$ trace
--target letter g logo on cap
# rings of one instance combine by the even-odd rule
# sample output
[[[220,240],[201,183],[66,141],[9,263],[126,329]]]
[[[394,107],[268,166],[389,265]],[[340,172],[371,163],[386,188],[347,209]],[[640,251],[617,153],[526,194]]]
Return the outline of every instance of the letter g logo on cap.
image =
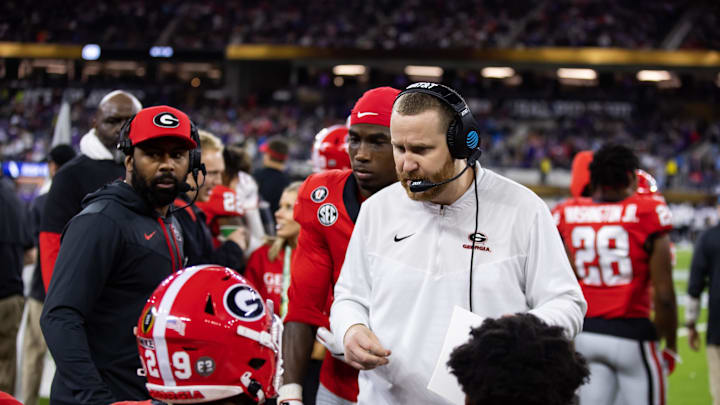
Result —
[[[153,117],[153,122],[156,126],[164,128],[175,128],[179,126],[180,120],[172,114],[168,112],[163,112]]]

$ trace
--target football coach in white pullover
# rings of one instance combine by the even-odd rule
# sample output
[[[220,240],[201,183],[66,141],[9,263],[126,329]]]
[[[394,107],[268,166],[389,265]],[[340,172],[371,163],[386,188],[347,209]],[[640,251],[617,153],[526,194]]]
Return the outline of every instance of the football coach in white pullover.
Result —
[[[360,370],[358,405],[407,404],[449,404],[446,400],[426,388],[440,353],[454,306],[460,306],[484,317],[495,318],[528,311],[549,324],[563,327],[570,339],[581,331],[586,304],[549,210],[544,202],[530,190],[477,164],[480,153],[478,125],[461,96],[453,90],[438,83],[412,83],[396,98],[390,122],[391,140],[399,182],[383,189],[367,200],[360,211],[335,291],[330,320],[334,334],[344,349],[346,362]]]

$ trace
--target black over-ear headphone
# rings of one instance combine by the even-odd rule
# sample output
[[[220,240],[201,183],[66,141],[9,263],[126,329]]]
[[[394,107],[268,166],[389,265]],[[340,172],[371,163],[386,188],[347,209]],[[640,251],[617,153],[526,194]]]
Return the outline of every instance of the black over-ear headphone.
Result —
[[[452,157],[456,159],[467,159],[475,154],[475,160],[480,157],[480,144],[479,125],[473,115],[463,98],[454,90],[449,87],[438,83],[424,82],[418,82],[409,85],[395,98],[397,99],[404,94],[415,93],[422,93],[430,95],[438,99],[446,105],[450,107],[455,113],[455,117],[449,126],[446,135],[446,141]]]
[[[196,142],[197,148],[189,150],[189,170],[192,174],[197,185],[198,183],[198,175],[201,171],[205,177],[206,173],[206,168],[201,162],[201,146],[198,131],[196,125],[190,120],[191,131],[190,135],[192,140]],[[117,145],[117,149],[123,152],[127,156],[132,155],[134,146],[132,145],[132,141],[129,136],[132,121],[133,121],[136,115],[134,115],[125,122],[121,128],[119,136],[119,140]]]

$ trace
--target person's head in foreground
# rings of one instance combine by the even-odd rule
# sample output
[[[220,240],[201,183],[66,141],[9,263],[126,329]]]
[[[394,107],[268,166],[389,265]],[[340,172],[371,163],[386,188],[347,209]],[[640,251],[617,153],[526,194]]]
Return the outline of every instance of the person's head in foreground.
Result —
[[[452,373],[456,376],[466,396],[466,405],[569,405],[577,388],[588,380],[589,372],[585,359],[575,351],[572,342],[565,337],[560,326],[549,326],[532,314],[518,314],[497,319],[486,319],[481,326],[471,330],[471,340],[453,350],[448,363]]]
[[[272,304],[266,304],[259,293],[246,279],[230,269],[214,265],[202,265],[181,270],[163,281],[147,301],[135,331],[144,373],[148,381],[146,385],[151,397],[166,403],[251,404],[262,403],[268,398],[275,397],[281,371],[281,351],[282,322],[273,313]]]

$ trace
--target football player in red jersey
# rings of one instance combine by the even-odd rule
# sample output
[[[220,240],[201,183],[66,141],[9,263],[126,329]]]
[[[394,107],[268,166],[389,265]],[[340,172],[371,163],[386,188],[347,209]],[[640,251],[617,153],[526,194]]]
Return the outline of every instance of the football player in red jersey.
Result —
[[[397,180],[390,138],[389,126],[393,103],[399,91],[387,86],[368,90],[356,103],[351,114],[348,139],[348,148],[352,170],[331,170],[311,175],[300,188],[294,212],[295,219],[301,226],[297,249],[292,263],[291,284],[288,292],[289,304],[285,319],[284,345],[286,370],[284,376],[284,385],[279,392],[278,403],[292,405],[302,404],[302,382],[313,347],[316,329],[320,338],[324,337],[329,349],[322,366],[316,404],[350,404],[356,401],[358,391],[357,370],[331,355],[341,355],[342,349],[333,348],[334,339],[329,338],[329,312],[332,301],[333,287],[339,276],[350,237],[362,202],[376,192]]]
[[[559,206],[555,213],[557,224],[577,273],[588,305],[583,331],[576,339],[577,350],[590,362],[591,381],[579,390],[581,404],[612,404],[616,398],[629,403],[665,404],[666,388],[666,374],[671,355],[676,349],[677,311],[672,276],[669,232],[672,228],[669,208],[661,199],[636,193],[638,160],[630,149],[619,145],[606,145],[594,154],[590,167],[590,197],[574,197]],[[650,321],[651,287],[654,291],[653,298],[654,320]],[[659,350],[659,339],[664,341],[667,352]]]
[[[248,405],[262,403],[275,396],[282,369],[280,349],[283,322],[273,313],[272,304],[269,300],[265,303],[253,284],[229,268],[213,265],[202,265],[187,268],[175,273],[163,281],[149,298],[134,329],[142,365],[138,373],[147,377],[147,388],[153,400],[117,402],[113,405],[130,405],[176,403],[206,403],[212,405]]]
[[[322,129],[316,134],[311,157],[314,172],[318,172],[336,169],[341,170],[351,168],[350,160],[347,148],[348,127],[344,125],[334,125]]]

